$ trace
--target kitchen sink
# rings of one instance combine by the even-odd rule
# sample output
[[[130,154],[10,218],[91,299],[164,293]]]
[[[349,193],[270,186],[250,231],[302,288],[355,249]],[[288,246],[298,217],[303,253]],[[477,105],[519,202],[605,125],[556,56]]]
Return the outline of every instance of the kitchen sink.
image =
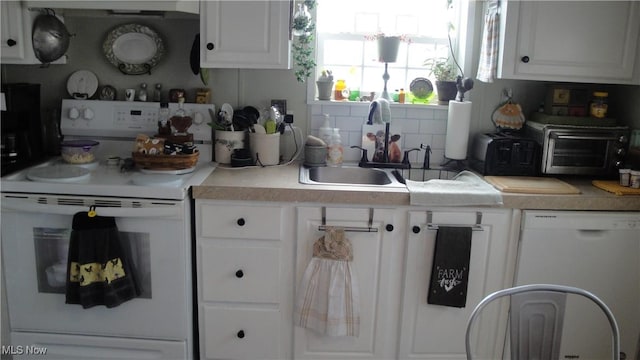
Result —
[[[355,186],[371,186],[394,187],[402,188],[406,185],[401,181],[402,177],[398,175],[394,175],[394,169],[361,168],[354,166],[328,167],[307,167],[300,165],[299,180],[301,184],[326,185]]]

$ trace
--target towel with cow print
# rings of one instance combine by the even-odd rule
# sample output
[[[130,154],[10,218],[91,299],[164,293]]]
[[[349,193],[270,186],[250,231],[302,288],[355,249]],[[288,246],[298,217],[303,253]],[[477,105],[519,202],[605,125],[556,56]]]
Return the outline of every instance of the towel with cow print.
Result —
[[[135,276],[135,272],[128,253],[122,243],[114,218],[97,216],[89,217],[87,212],[81,212],[74,215],[70,239],[67,269],[66,292],[66,304],[79,304],[86,308],[90,308],[97,305],[104,305],[108,308],[115,307],[140,295],[140,291]]]
[[[471,227],[452,227],[440,226],[437,232],[427,300],[428,304],[440,305],[463,308],[466,303],[470,256],[472,231]]]
[[[401,128],[399,125],[386,123],[387,124],[364,124],[362,131],[363,136],[361,145],[364,150],[367,150],[367,159],[369,162],[388,163],[401,163],[403,158],[401,147]],[[385,154],[385,142],[387,145]]]

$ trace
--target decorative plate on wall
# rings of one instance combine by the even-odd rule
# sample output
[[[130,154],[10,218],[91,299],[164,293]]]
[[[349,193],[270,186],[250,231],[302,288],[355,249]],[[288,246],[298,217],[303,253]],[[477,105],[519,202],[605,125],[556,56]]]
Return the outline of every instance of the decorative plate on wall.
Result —
[[[123,73],[129,75],[133,75],[150,74],[151,69],[156,66],[163,55],[164,55],[165,49],[163,41],[156,31],[146,26],[138,24],[126,24],[118,27],[109,32],[103,46],[103,51],[107,59]]]

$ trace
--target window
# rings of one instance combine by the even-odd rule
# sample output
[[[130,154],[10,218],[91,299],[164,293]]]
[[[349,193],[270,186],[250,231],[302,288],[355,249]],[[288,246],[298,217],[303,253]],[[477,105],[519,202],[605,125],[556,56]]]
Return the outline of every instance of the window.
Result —
[[[449,57],[449,41],[447,34],[450,23],[455,23],[453,11],[447,8],[448,0],[318,0],[316,10],[317,48],[316,55],[317,60],[316,79],[323,70],[331,70],[335,80],[344,79],[350,89],[359,88],[361,95],[367,95],[371,92],[381,93],[383,86],[384,63],[378,62],[377,49],[377,42],[365,38],[380,32],[389,35],[404,35],[410,40],[401,42],[396,63],[388,63],[389,82],[387,86],[389,93],[401,88],[408,89],[412,80],[418,77],[426,77],[436,81],[429,73],[429,68],[423,64],[426,59]]]

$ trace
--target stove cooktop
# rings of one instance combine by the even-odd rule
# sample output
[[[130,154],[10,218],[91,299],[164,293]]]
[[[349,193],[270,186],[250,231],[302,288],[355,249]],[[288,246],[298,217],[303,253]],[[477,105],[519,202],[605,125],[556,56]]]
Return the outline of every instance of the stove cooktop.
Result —
[[[133,198],[164,199],[179,200],[187,198],[189,187],[202,183],[215,168],[215,163],[207,162],[200,162],[192,172],[184,174],[162,173],[146,173],[136,168],[123,172],[120,165],[108,165],[106,161],[102,161],[93,169],[81,168],[88,171],[87,175],[79,176],[73,171],[68,178],[58,174],[49,180],[45,174],[60,167],[74,166],[76,165],[64,165],[61,159],[54,159],[42,164],[6,176],[1,179],[1,193],[31,193],[91,196],[103,196]],[[33,176],[34,172],[39,176]]]

